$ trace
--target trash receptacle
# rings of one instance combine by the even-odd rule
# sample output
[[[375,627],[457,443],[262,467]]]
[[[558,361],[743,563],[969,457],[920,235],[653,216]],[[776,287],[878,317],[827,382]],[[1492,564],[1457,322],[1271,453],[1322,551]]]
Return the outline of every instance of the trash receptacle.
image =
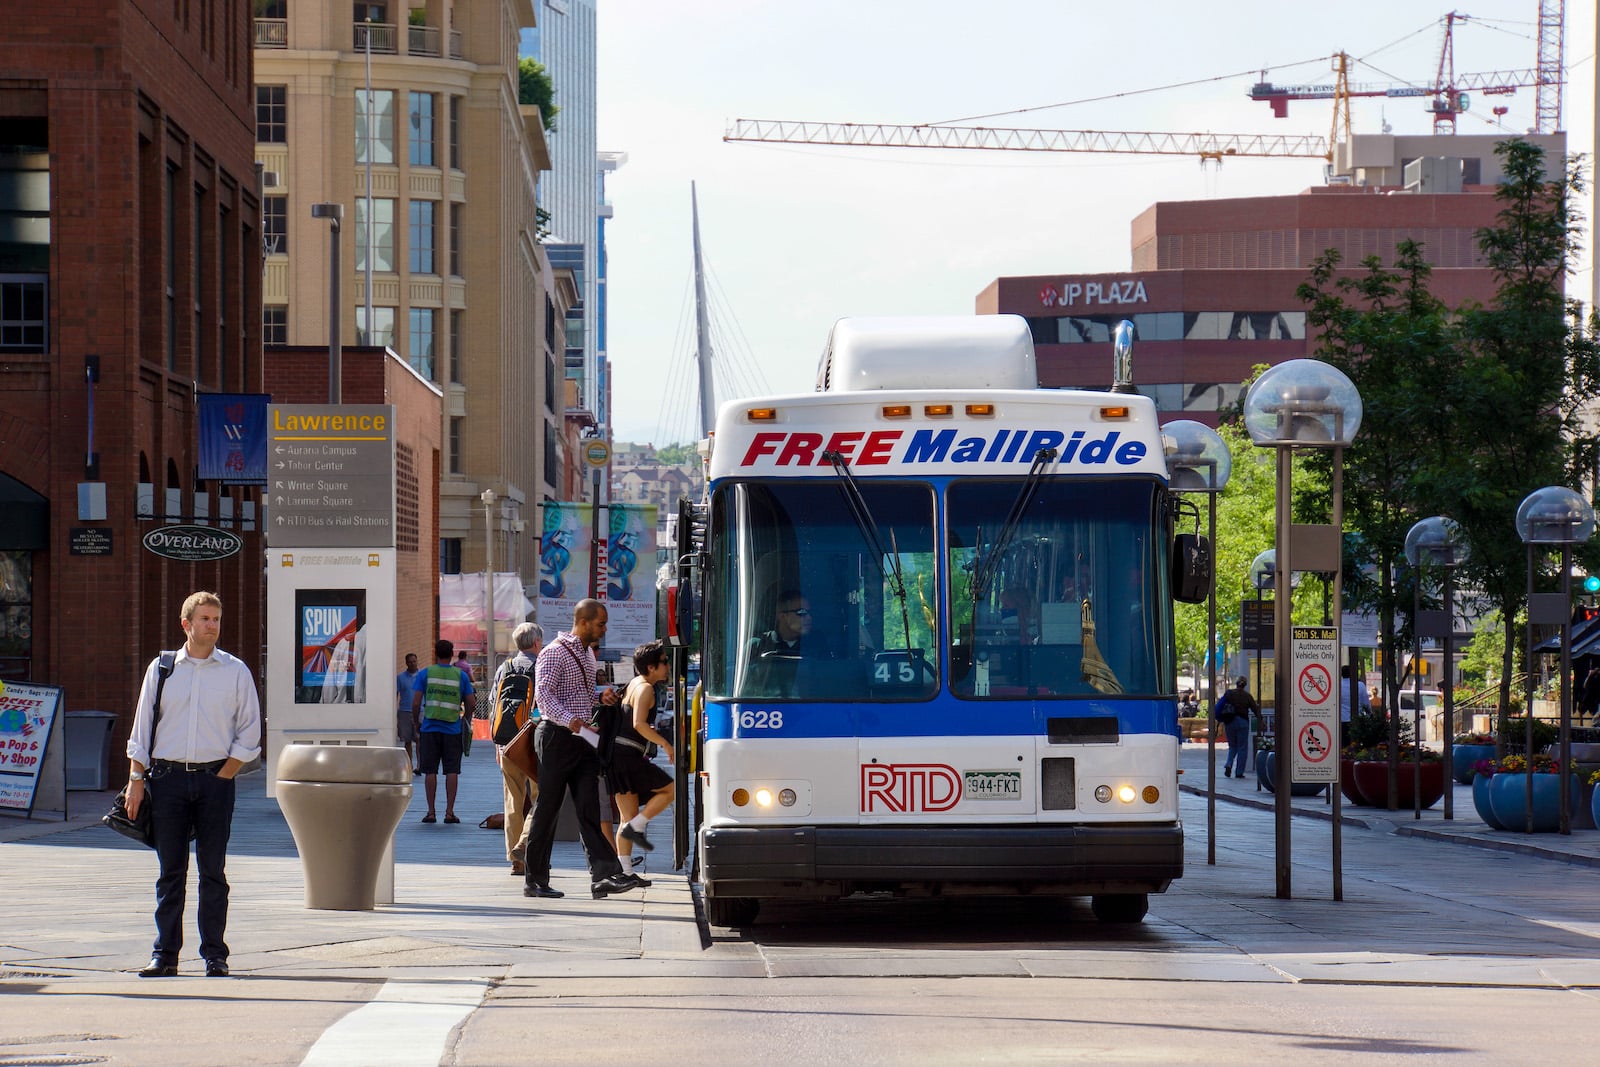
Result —
[[[375,907],[376,885],[383,855],[413,794],[411,769],[404,748],[295,744],[285,747],[278,758],[276,796],[300,852],[306,883],[306,907],[327,910],[371,910]]]
[[[98,710],[68,710],[64,722],[67,790],[105,790],[109,788],[109,759],[112,728],[117,717],[115,713]]]

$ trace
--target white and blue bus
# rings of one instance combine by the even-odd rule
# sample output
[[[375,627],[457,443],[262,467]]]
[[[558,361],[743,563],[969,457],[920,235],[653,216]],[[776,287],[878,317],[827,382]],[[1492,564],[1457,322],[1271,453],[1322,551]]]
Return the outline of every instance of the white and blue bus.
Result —
[[[837,899],[860,893],[1089,895],[1101,920],[1134,922],[1183,869],[1172,609],[1175,584],[1189,600],[1197,583],[1173,578],[1178,501],[1169,491],[1155,406],[1128,385],[1110,392],[1039,390],[1029,328],[1015,315],[962,318],[840,320],[828,340],[815,393],[723,403],[709,448],[709,495],[682,558],[681,579],[697,587],[702,664],[696,872],[711,923],[735,926],[753,921],[761,899]]]

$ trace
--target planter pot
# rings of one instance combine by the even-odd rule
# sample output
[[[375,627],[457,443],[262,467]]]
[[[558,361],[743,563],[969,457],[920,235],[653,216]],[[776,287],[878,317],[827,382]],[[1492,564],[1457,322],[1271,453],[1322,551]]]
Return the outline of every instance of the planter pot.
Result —
[[[1490,789],[1493,776],[1479,774],[1474,777],[1472,784],[1472,794],[1474,806],[1479,816],[1488,827],[1495,830],[1503,830],[1508,829],[1494,813],[1490,797]]]
[[[1455,781],[1464,785],[1472,785],[1475,776],[1474,765],[1477,761],[1494,758],[1495,746],[1491,745],[1454,745],[1452,751],[1452,770]]]
[[[1590,799],[1590,803],[1591,817],[1597,828],[1600,828],[1600,788],[1595,788]]]
[[[1579,784],[1570,823],[1571,830],[1596,829],[1597,825],[1593,815],[1594,806],[1593,799],[1595,793],[1600,790],[1587,782],[1588,773],[1579,773],[1574,778]]]
[[[1387,777],[1388,763],[1380,761],[1359,761],[1354,764],[1353,777],[1356,789],[1371,806],[1388,808],[1389,804]],[[1446,782],[1444,763],[1435,761],[1420,764],[1421,790],[1421,807],[1430,808],[1442,798]],[[1399,763],[1394,803],[1397,809],[1404,810],[1415,808],[1413,763]]]
[[[1491,778],[1490,799],[1495,815],[1504,828],[1513,831],[1523,831],[1526,827],[1526,805],[1527,775],[1515,773],[1500,773]],[[1559,799],[1560,789],[1560,776],[1553,774],[1533,774],[1533,827],[1535,832],[1554,832],[1559,829],[1560,817]],[[1570,787],[1575,801],[1581,787],[1574,776]]]
[[[1277,763],[1276,752],[1263,754],[1259,759],[1258,780],[1267,791],[1275,793],[1275,775]],[[1291,783],[1291,796],[1309,797],[1319,795],[1326,786],[1322,783]]]
[[[1349,759],[1341,758],[1339,776],[1341,793],[1350,804],[1357,806],[1372,806],[1357,788],[1355,782],[1354,769],[1355,761]]]

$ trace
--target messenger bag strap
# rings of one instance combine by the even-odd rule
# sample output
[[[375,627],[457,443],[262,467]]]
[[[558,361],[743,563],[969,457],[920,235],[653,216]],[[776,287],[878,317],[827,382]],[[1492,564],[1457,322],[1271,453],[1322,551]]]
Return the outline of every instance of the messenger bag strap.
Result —
[[[161,651],[158,657],[158,678],[153,707],[153,714],[149,750],[150,761],[154,762],[154,745],[155,735],[161,715],[161,704],[164,687],[168,678],[174,672],[176,651]]]

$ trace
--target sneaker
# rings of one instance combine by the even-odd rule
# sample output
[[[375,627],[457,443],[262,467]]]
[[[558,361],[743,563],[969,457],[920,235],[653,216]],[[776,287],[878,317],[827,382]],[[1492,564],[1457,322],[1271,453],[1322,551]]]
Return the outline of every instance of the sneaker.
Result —
[[[612,895],[627,892],[640,887],[631,875],[617,874],[592,883],[591,890],[594,899],[600,899]]]
[[[624,823],[619,832],[619,836],[623,839],[630,842],[646,852],[654,850],[654,846],[648,839],[644,831],[634,829],[631,825]]]

